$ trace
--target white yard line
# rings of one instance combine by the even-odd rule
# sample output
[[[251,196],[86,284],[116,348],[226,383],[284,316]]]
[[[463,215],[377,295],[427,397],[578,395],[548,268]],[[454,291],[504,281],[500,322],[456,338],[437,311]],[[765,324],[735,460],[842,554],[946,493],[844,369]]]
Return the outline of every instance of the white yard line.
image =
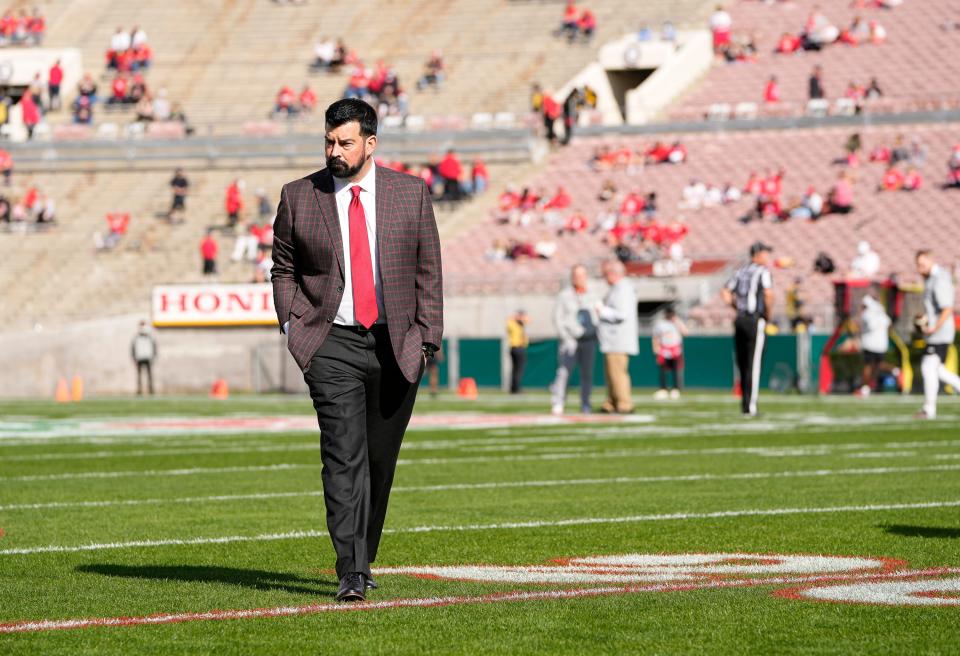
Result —
[[[179,476],[250,472],[275,471],[320,467],[319,465],[287,463],[270,465],[198,468],[191,468],[160,470],[104,471],[77,472],[56,474],[44,474],[0,477],[0,481],[40,481],[82,479],[103,479],[135,477]]]
[[[635,515],[614,517],[583,517],[554,520],[540,520],[483,524],[443,525],[431,525],[386,529],[384,533],[399,534],[415,534],[441,532],[459,532],[528,529],[605,524],[619,524],[661,521],[673,521],[761,516],[783,516],[787,515],[932,509],[960,507],[960,500],[948,500],[907,503],[761,509],[747,509],[692,513],[674,513]],[[0,556],[99,551],[116,549],[273,541],[322,537],[328,534],[324,531],[310,529],[297,531],[251,535],[238,535],[213,537],[169,538],[75,545],[44,545],[0,550]]]
[[[926,466],[803,470],[772,472],[751,472],[731,474],[703,474],[596,478],[490,482],[394,487],[392,491],[398,493],[557,487],[588,485],[621,485],[651,483],[776,479],[783,478],[811,478],[837,476],[860,476],[953,471],[960,471],[960,464]],[[53,509],[94,508],[125,506],[192,504],[312,497],[322,497],[322,491],[305,491],[301,492],[285,492],[162,498],[105,500],[29,503],[0,505],[0,511]]]

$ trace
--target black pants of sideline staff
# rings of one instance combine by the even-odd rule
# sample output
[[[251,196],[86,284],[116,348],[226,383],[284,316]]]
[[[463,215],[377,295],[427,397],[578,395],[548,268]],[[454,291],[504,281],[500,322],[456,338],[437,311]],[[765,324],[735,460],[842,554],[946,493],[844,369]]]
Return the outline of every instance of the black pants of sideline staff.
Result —
[[[510,349],[511,368],[510,389],[510,393],[516,394],[521,392],[521,383],[527,360],[527,349],[523,347],[514,347]]]
[[[740,377],[742,395],[741,399],[743,415],[757,415],[757,400],[762,359],[765,343],[765,332],[766,322],[763,317],[753,314],[739,314],[735,321],[735,345],[736,359]]]
[[[305,377],[318,418],[321,434],[322,478],[328,530],[337,556],[336,569],[338,578],[355,571],[370,576],[370,563],[374,562],[378,551],[397,460],[403,436],[411,416],[418,385],[408,382],[399,370],[385,325],[376,325],[368,332],[335,325],[313,358]]]

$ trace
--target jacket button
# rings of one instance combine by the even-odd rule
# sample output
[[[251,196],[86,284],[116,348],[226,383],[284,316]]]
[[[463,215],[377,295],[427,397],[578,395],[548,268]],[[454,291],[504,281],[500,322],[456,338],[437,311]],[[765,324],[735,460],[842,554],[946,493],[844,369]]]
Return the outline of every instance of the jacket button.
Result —
[[[338,286],[336,290],[339,293],[343,292],[343,288],[342,286]]]
[[[328,315],[327,320],[327,322],[331,322],[332,323],[334,319],[334,316],[332,315]]]

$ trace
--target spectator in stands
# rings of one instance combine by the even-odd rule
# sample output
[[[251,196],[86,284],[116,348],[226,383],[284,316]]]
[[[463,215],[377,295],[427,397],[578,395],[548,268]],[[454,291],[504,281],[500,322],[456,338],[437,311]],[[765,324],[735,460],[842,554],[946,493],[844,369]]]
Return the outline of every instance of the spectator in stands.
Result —
[[[661,41],[673,43],[677,41],[678,35],[676,28],[671,21],[667,20],[662,23],[660,33],[660,37]]]
[[[244,182],[238,178],[233,180],[226,190],[225,203],[225,208],[228,220],[227,224],[229,228],[234,228],[237,224],[244,206],[242,194]]]
[[[32,93],[26,91],[21,98],[20,103],[22,114],[22,121],[27,131],[28,139],[32,139],[35,128],[41,119],[41,114],[38,106],[35,101]]]
[[[731,40],[732,18],[722,5],[718,5],[709,20],[709,25],[713,38],[713,46],[715,52],[720,52],[723,47],[729,44]]]
[[[48,110],[59,110],[61,107],[60,88],[63,80],[63,70],[61,66],[61,62],[58,58],[49,70],[47,86],[49,103]]]
[[[781,36],[776,47],[775,52],[779,54],[791,54],[801,50],[802,44],[800,37],[786,32],[784,32]]]
[[[868,241],[862,240],[858,243],[857,250],[857,256],[851,261],[850,277],[854,279],[870,279],[878,274],[880,267],[880,257],[872,248]]]
[[[127,104],[130,100],[130,96],[128,92],[129,88],[129,80],[126,73],[119,73],[114,78],[111,84],[111,96],[107,101],[107,105]]]
[[[438,173],[443,182],[443,192],[442,199],[450,201],[460,201],[462,196],[460,184],[460,180],[463,174],[463,168],[458,157],[453,149],[449,149],[437,168]]]
[[[168,213],[168,219],[173,223],[178,223],[183,221],[185,210],[185,204],[189,189],[189,182],[184,173],[183,169],[179,167],[175,170],[174,175],[169,184],[171,189],[172,197],[171,207]]]
[[[264,188],[258,188],[255,193],[257,199],[258,217],[260,223],[272,223],[275,216],[275,209],[271,202]]]
[[[317,101],[317,96],[316,94],[309,84],[305,84],[298,98],[298,103],[299,111],[305,113],[312,113],[316,107]]]
[[[251,262],[256,261],[258,255],[259,237],[260,227],[251,221],[248,225],[241,224],[236,236],[235,241],[234,248],[230,259],[235,262],[245,259]]]
[[[217,272],[216,260],[219,249],[219,245],[216,240],[212,229],[209,229],[201,242],[200,247],[201,256],[203,261],[202,272],[204,276],[214,276]]]
[[[444,63],[441,49],[435,49],[425,64],[423,74],[417,82],[417,87],[418,91],[431,86],[438,91],[444,80]]]
[[[904,180],[904,174],[898,169],[896,165],[892,165],[886,169],[877,191],[898,191],[902,189]]]
[[[764,89],[763,96],[764,102],[768,104],[775,104],[780,102],[781,98],[780,90],[776,76],[771,75]]]
[[[836,42],[840,35],[840,30],[830,22],[822,11],[819,5],[814,5],[805,25],[802,37],[805,49],[810,50],[819,50],[824,46]]]
[[[362,98],[367,92],[370,83],[370,79],[364,67],[358,63],[354,68],[353,73],[350,78],[346,89],[343,95],[344,98]]]
[[[555,33],[557,36],[567,35],[568,40],[572,42],[576,39],[578,28],[579,11],[574,0],[568,0],[565,7],[561,24],[559,28]]]
[[[562,110],[564,129],[564,136],[560,143],[567,146],[572,138],[578,119],[578,115],[579,107],[582,103],[579,89],[573,88],[564,101]]]
[[[910,160],[911,156],[910,152],[904,142],[905,141],[903,135],[897,135],[895,139],[894,144],[890,152],[890,164],[895,165]]]
[[[922,187],[923,181],[922,174],[914,167],[910,167],[904,177],[902,188],[905,191],[917,191]]]
[[[14,165],[13,157],[7,150],[0,148],[0,173],[2,173],[4,180],[5,187],[10,187]]]
[[[160,88],[152,102],[152,111],[154,120],[159,121],[169,121],[171,116],[172,107],[167,95],[166,89]]]
[[[143,395],[143,378],[145,373],[147,381],[147,387],[149,395],[154,395],[154,389],[152,371],[152,366],[157,354],[156,341],[145,320],[141,320],[137,333],[131,343],[131,356],[136,366],[137,372],[137,395]]]
[[[947,163],[948,172],[946,182],[944,188],[960,188],[960,144],[956,144],[953,149]]]
[[[597,25],[597,21],[593,11],[588,8],[585,8],[580,15],[577,22],[577,29],[584,43],[591,41]]]
[[[38,46],[41,45],[45,34],[46,24],[45,18],[38,7],[34,7],[31,14],[26,23],[26,30],[27,34],[26,39],[28,45]]]
[[[97,85],[90,73],[85,73],[78,84],[78,92],[79,96],[87,98],[92,106],[97,100]]]
[[[80,95],[73,103],[73,123],[80,125],[87,125],[92,123],[93,117],[91,102],[89,97]]]
[[[589,221],[586,216],[581,210],[575,209],[567,218],[562,231],[565,234],[578,234],[585,233],[589,227]]]
[[[559,104],[553,98],[551,94],[544,94],[542,104],[542,110],[544,125],[546,133],[546,138],[551,144],[556,142],[555,124],[560,115],[562,110]]]
[[[483,160],[479,157],[474,159],[471,170],[472,194],[480,194],[486,191],[489,185],[489,174],[486,166]]]
[[[296,115],[298,111],[296,94],[290,86],[284,85],[277,93],[275,100],[274,114],[279,114],[284,113],[289,117]]]
[[[130,213],[114,212],[106,214],[106,219],[108,230],[106,237],[101,237],[98,232],[94,237],[95,247],[99,250],[109,250],[115,247],[126,233],[128,229],[130,221]]]
[[[118,27],[111,39],[110,48],[107,54],[108,68],[116,70],[119,70],[119,59],[121,55],[130,49],[132,42],[130,33],[126,32],[122,27]]]
[[[842,171],[828,196],[828,205],[827,210],[823,213],[830,213],[847,214],[853,211],[853,190],[851,182],[848,175]]]
[[[315,60],[310,64],[310,69],[315,71],[320,70],[329,69],[334,61],[336,53],[336,42],[332,39],[325,37],[320,37],[314,47]]]
[[[149,95],[144,95],[136,104],[135,108],[136,122],[147,123],[154,121],[153,102]]]
[[[815,65],[808,80],[808,100],[816,100],[823,99],[825,95],[822,78],[822,67],[819,65]]]
[[[788,210],[788,215],[790,219],[798,219],[817,220],[823,213],[824,202],[822,197],[813,186],[808,188],[798,204]]]

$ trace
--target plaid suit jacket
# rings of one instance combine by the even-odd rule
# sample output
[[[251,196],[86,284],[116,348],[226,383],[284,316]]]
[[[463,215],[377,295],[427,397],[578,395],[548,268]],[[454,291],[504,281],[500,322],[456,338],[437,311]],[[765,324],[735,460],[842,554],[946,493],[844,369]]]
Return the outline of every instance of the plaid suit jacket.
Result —
[[[288,320],[288,348],[302,371],[307,372],[313,356],[324,341],[336,316],[344,290],[343,267],[350,264],[344,255],[332,175],[325,169],[283,186],[274,227],[272,282],[276,309],[281,328]],[[420,178],[378,166],[376,184],[377,255],[380,266],[383,297],[391,345],[400,369],[409,381],[416,382],[420,369],[423,343],[441,345],[443,321],[443,305],[440,243],[429,191]]]

